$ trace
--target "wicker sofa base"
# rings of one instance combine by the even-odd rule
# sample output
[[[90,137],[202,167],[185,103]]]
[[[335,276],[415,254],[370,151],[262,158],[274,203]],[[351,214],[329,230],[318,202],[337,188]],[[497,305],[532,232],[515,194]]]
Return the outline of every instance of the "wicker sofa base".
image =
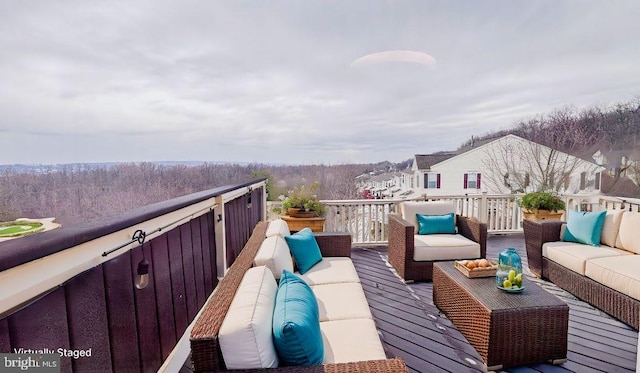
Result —
[[[550,281],[579,298],[591,304],[601,310],[638,330],[640,326],[640,301],[637,300],[599,283],[585,276],[579,274],[563,266],[543,257],[542,260],[542,270],[543,278]]]
[[[203,308],[201,315],[196,320],[190,336],[192,362],[194,372],[218,372],[227,371],[220,348],[218,336],[219,330],[246,270],[252,266],[254,258],[263,240],[268,226],[268,222],[261,222],[256,225],[250,238],[234,262],[216,288]],[[387,358],[389,359],[327,364],[316,366],[306,366],[282,367],[266,369],[234,370],[229,372],[311,372],[315,373],[326,372],[407,372],[406,363],[400,358]],[[332,233],[315,233],[315,237],[324,257],[350,257],[351,251],[351,236],[347,233]]]

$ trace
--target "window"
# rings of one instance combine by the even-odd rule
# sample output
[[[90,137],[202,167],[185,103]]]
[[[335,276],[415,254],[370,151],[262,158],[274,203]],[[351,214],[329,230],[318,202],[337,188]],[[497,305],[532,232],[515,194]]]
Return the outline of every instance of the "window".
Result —
[[[464,186],[463,184],[464,189],[480,189],[481,187],[481,174],[479,173],[474,172],[464,173]]]
[[[601,173],[599,172],[598,171],[595,175],[595,188],[596,190],[600,190],[600,185]]]
[[[440,174],[438,173],[426,173],[424,176],[424,182],[425,188],[430,189],[439,189],[440,187]]]
[[[580,175],[580,190],[585,190],[586,188],[587,181],[586,178],[586,172],[582,172]]]

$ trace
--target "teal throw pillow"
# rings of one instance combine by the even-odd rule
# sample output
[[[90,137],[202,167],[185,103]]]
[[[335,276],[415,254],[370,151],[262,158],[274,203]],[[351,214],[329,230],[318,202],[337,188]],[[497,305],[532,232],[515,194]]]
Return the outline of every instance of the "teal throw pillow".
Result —
[[[286,241],[297,265],[300,274],[304,274],[317,263],[322,260],[321,252],[316,240],[312,232],[309,228],[305,228],[293,235],[285,236]]]
[[[418,234],[422,235],[437,234],[456,234],[455,225],[455,216],[453,212],[449,214],[441,215],[426,215],[416,214],[417,219],[419,228]]]
[[[308,365],[319,365],[323,363],[324,349],[322,335],[320,329],[318,304],[312,290],[305,281],[287,270],[283,270],[276,296],[273,318],[273,340],[281,364],[289,366]]]
[[[593,246],[600,246],[600,239],[606,215],[606,211],[596,212],[581,212],[570,210],[568,212],[568,219],[563,240],[565,241],[576,242]]]

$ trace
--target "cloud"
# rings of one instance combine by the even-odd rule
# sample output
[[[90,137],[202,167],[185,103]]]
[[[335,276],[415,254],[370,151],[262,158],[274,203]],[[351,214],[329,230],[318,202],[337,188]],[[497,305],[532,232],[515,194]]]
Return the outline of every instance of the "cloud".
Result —
[[[3,162],[44,163],[98,161],[187,160],[294,163],[401,161],[415,154],[455,149],[472,135],[508,127],[516,121],[563,106],[605,105],[634,98],[640,85],[640,50],[633,48],[640,26],[633,17],[640,9],[638,2],[617,3],[550,1],[527,3],[409,2],[392,5],[376,1],[328,2],[279,1],[266,4],[259,2],[146,1],[133,3],[41,2],[0,2],[0,145]]]

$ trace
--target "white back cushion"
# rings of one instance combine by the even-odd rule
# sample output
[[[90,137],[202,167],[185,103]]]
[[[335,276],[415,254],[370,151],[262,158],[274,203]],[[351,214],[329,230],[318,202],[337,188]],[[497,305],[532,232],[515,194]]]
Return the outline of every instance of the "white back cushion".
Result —
[[[278,219],[270,222],[266,231],[265,237],[270,237],[275,235],[279,235],[283,237],[287,236],[291,234],[288,226],[286,222],[282,219]]]
[[[277,289],[277,284],[270,270],[263,266],[251,268],[245,273],[219,331],[220,346],[225,363],[228,369],[238,369],[269,368],[278,366],[278,359],[272,337],[272,321]]]
[[[609,210],[606,214],[601,236],[601,243],[606,245],[610,247],[615,247],[616,242],[619,231],[622,215],[625,212],[622,210]]]
[[[640,254],[640,234],[638,231],[640,228],[640,212],[627,212],[622,215],[620,226],[615,247],[622,249],[639,254]]]
[[[407,221],[413,223],[415,228],[414,233],[418,233],[419,228],[418,223],[416,218],[416,214],[427,215],[443,215],[451,213],[455,213],[455,207],[453,201],[436,201],[424,202],[409,201],[401,203],[401,208],[402,218]]]
[[[288,245],[285,239],[279,235],[273,235],[275,236],[268,237],[263,241],[254,259],[254,266],[266,266],[272,273],[275,278],[279,280],[284,269],[293,272],[293,262]]]

